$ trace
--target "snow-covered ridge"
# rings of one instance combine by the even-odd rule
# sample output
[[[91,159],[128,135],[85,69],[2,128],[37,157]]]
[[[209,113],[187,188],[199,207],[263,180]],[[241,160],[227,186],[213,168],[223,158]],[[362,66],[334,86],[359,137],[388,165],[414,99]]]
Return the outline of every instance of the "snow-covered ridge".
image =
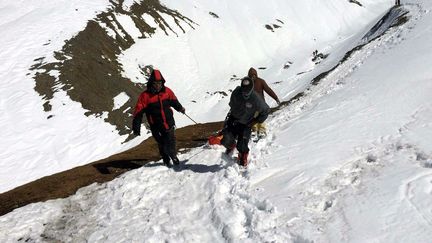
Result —
[[[430,97],[432,90],[432,39],[432,2],[424,0],[415,0],[413,4],[406,4],[402,8],[409,11],[407,23],[393,28],[356,51],[288,107],[273,114],[267,121],[269,137],[251,145],[251,163],[247,170],[237,167],[233,158],[224,156],[221,147],[201,147],[179,156],[187,162],[176,171],[165,168],[157,161],[130,172],[106,184],[95,184],[82,189],[73,197],[29,205],[0,217],[0,238],[2,242],[30,241],[147,242],[173,241],[180,242],[380,242],[429,242],[432,217],[430,210],[432,186],[432,105]],[[197,22],[200,26],[176,37],[165,35],[162,30],[154,35],[155,43],[143,40],[146,44],[134,50],[147,52],[149,60],[142,54],[135,60],[130,53],[124,53],[125,76],[132,77],[138,63],[159,65],[179,98],[183,99],[191,115],[201,121],[210,120],[225,112],[226,106],[216,95],[212,97],[213,106],[207,106],[205,92],[213,93],[236,83],[220,84],[218,77],[242,77],[249,66],[264,67],[260,73],[284,99],[288,99],[310,85],[312,78],[333,67],[349,50],[358,45],[363,37],[394,2],[359,1],[363,7],[347,1],[305,1],[285,4],[293,7],[291,12],[281,0],[263,6],[261,1],[248,1],[248,5],[237,2],[216,2],[208,0],[195,3],[172,1],[166,3]],[[106,149],[112,145],[111,152],[119,148],[112,141],[119,137],[106,132],[112,129],[93,117],[83,119],[83,109],[59,90],[54,100],[61,98],[54,106],[62,112],[46,121],[46,114],[38,109],[43,103],[33,93],[30,77],[25,76],[26,70],[43,51],[36,33],[45,30],[39,21],[56,19],[52,12],[19,1],[23,6],[20,20],[7,15],[7,21],[1,20],[4,39],[0,40],[2,79],[12,81],[0,83],[1,101],[2,146],[1,159],[2,166],[1,183],[12,182],[16,175],[18,182],[40,176],[58,168],[53,161],[73,164],[70,158],[80,159],[108,153]],[[294,26],[280,16],[274,17],[275,9],[297,14],[300,18],[295,18],[306,31],[304,35],[293,35],[279,43],[278,34]],[[250,52],[220,47],[215,57],[216,50],[202,47],[212,46],[210,35],[222,33],[239,38],[218,38],[224,45],[240,47],[236,40],[242,40],[245,50],[259,50],[248,59],[234,58]],[[352,26],[341,32],[318,26],[320,14],[308,20],[305,14],[309,11],[323,12],[323,20]],[[248,35],[244,22],[257,13],[258,7],[263,20],[249,31],[261,34],[256,41]],[[318,38],[316,42],[305,37],[314,30],[320,35],[320,27],[329,41]],[[23,30],[35,37],[18,39],[8,33]],[[318,64],[312,60],[314,50],[329,55]],[[62,2],[59,8],[67,6],[75,14],[78,2]],[[280,19],[285,25],[272,31],[264,27],[275,23]],[[31,28],[14,28],[26,26],[29,17],[39,29],[33,32]],[[364,19],[352,13],[351,6],[364,13]],[[12,8],[1,3],[0,11],[10,12]],[[189,95],[200,101],[195,105],[189,102]],[[204,108],[214,111],[212,115],[202,115]],[[185,77],[190,82],[177,82],[175,77]],[[24,43],[41,49],[22,49]],[[234,29],[243,30],[242,35],[234,35]],[[290,50],[297,51],[297,55],[287,57]],[[220,64],[209,73],[210,64]],[[270,47],[258,45],[265,39]],[[343,8],[342,15],[337,15],[338,6]],[[204,46],[197,40],[210,40]],[[185,47],[170,51],[166,47]],[[209,26],[214,27],[212,33],[206,31]],[[44,13],[45,19],[34,17]],[[182,63],[186,69],[175,68]],[[360,30],[357,21],[364,22]],[[202,96],[191,96],[194,91]],[[225,27],[226,33],[216,27]],[[187,120],[178,119],[180,124]]]
[[[362,6],[342,1],[288,3],[279,0],[269,4],[254,2],[248,5],[227,3],[223,4],[206,3],[198,4],[171,2],[167,3],[197,22],[200,26],[179,37],[167,37],[160,31],[151,39],[140,40],[120,57],[125,69],[124,75],[130,77],[136,82],[143,82],[138,66],[152,65],[160,68],[168,81],[168,85],[175,90],[181,90],[182,95],[178,95],[179,99],[188,109],[189,114],[200,122],[222,120],[227,112],[228,97],[237,84],[238,80],[245,75],[250,66],[258,67],[261,75],[266,76],[286,101],[306,88],[313,76],[336,64],[340,58],[350,47],[340,47],[343,42],[351,43],[347,36],[355,35],[353,30],[364,29],[369,30],[368,26],[385,11],[387,1],[375,2],[364,1]],[[320,55],[327,56],[331,53],[336,56],[327,61],[314,60],[313,51],[319,49]],[[190,120],[184,116],[176,114],[177,126],[190,125]],[[327,20],[325,25],[310,24],[321,18]],[[279,26],[270,30],[268,26]],[[180,61],[171,57],[182,57]],[[238,28],[240,22],[243,28]],[[267,101],[274,104],[272,100]],[[332,38],[337,39],[336,43]]]
[[[264,6],[258,1],[249,2],[247,6],[237,3],[216,4],[211,1],[198,3],[190,2],[165,1],[163,9],[175,9],[195,23],[178,21],[162,12],[155,11],[154,16],[163,16],[167,21],[163,28],[145,13],[142,17],[145,23],[149,23],[148,29],[155,32],[150,39],[141,39],[136,33],[141,32],[131,24],[137,15],[120,14],[139,10],[133,10],[134,3],[127,1],[110,6],[108,1],[101,1],[84,4],[77,1],[30,4],[22,2],[4,3],[0,7],[2,13],[2,39],[1,90],[2,127],[6,128],[1,137],[3,150],[0,154],[2,169],[0,190],[5,191],[38,178],[98,159],[131,147],[140,142],[145,136],[124,144],[125,137],[117,134],[118,129],[128,132],[129,116],[140,88],[127,80],[142,82],[142,75],[138,69],[138,64],[152,64],[160,68],[182,103],[186,106],[189,114],[200,122],[222,120],[226,112],[226,96],[219,92],[225,90],[227,94],[236,84],[234,74],[238,79],[244,75],[248,67],[257,65],[267,67],[260,73],[274,84],[280,96],[288,96],[308,83],[312,72],[299,76],[294,75],[316,65],[308,60],[314,49],[330,51],[329,40],[342,33],[351,33],[358,24],[365,24],[377,17],[384,11],[389,1],[378,2],[365,1],[362,7],[343,1],[332,0],[325,3],[318,1],[307,3],[289,3],[278,1]],[[76,53],[72,55],[64,50],[74,50],[71,45],[63,44],[68,42],[86,43],[102,52]],[[99,49],[97,40],[108,40],[114,36],[121,36],[118,46],[106,45]],[[114,109],[114,98],[124,92],[130,97],[120,108]],[[122,124],[115,127],[105,122],[117,114]],[[115,82],[95,83],[93,79],[87,79],[98,73],[103,80]],[[183,117],[176,117],[178,127],[190,123]],[[129,45],[133,45],[116,62],[116,55]],[[272,32],[264,26],[274,24],[282,26]],[[43,95],[42,100],[34,91],[35,83],[33,76],[37,77],[36,88]],[[78,86],[71,83],[72,78],[83,81]],[[287,69],[281,69],[288,62],[295,62]],[[84,34],[86,26],[96,31]],[[102,18],[108,21],[93,21]],[[316,21],[322,18],[329,22]],[[16,19],[12,16],[26,16]],[[33,65],[34,71],[27,71]],[[82,114],[95,114],[88,117]],[[339,18],[337,13],[344,13]],[[61,9],[60,14],[55,9]],[[62,69],[62,65],[69,67]]]
[[[432,47],[424,30],[431,31],[430,5],[406,5],[410,18],[406,24],[392,28],[380,37],[365,45],[309,90],[296,102],[271,116],[267,121],[269,136],[256,143],[251,143],[251,163],[247,170],[237,167],[233,158],[223,155],[224,148],[205,146],[181,155],[182,160],[189,159],[176,171],[161,166],[160,162],[151,163],[105,184],[86,187],[70,198],[29,205],[0,218],[4,240],[117,242],[122,241],[142,241],[155,242],[166,241],[189,242],[297,242],[425,242],[429,241],[432,216],[430,209],[432,149],[430,139],[432,123],[430,94],[432,75],[428,63],[418,64],[431,56],[418,55],[418,51]],[[392,61],[397,60],[404,71],[393,69]],[[409,75],[402,75],[405,70]]]

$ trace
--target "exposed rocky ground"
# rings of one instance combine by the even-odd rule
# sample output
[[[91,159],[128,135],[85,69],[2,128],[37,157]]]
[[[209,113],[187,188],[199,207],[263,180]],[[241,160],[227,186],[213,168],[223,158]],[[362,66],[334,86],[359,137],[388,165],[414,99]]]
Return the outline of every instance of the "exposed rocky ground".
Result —
[[[158,149],[154,139],[151,137],[138,146],[126,151],[92,163],[49,176],[44,177],[35,181],[16,188],[10,191],[0,194],[0,215],[3,215],[15,209],[26,205],[35,202],[45,201],[50,199],[63,198],[72,195],[80,188],[95,183],[101,183],[109,181],[122,174],[130,170],[138,168],[150,161],[156,161],[160,159]],[[182,148],[183,152],[190,148],[200,146],[204,144],[212,133],[220,130],[223,124],[222,122],[213,122],[215,123],[200,124],[181,128],[176,131],[177,143],[177,148]]]
[[[127,10],[123,5],[123,1],[111,1],[111,8],[101,13],[93,20],[89,21],[85,29],[69,40],[65,42],[63,49],[53,53],[57,62],[45,62],[45,57],[36,58],[32,69],[35,73],[36,84],[35,89],[44,99],[44,110],[48,112],[52,110],[51,100],[57,90],[61,89],[65,91],[72,100],[81,103],[83,108],[87,110],[86,115],[93,115],[100,116],[104,113],[108,114],[104,121],[116,126],[120,135],[130,134],[131,112],[139,95],[144,89],[144,85],[133,83],[127,78],[122,76],[122,66],[117,59],[120,53],[135,44],[134,40],[117,19],[118,15],[128,16],[133,22],[142,35],[138,38],[149,38],[155,33],[156,29],[145,22],[143,18],[144,14],[151,16],[160,28],[168,35],[177,34],[162,15],[171,17],[181,30],[185,31],[180,23],[187,24],[193,29],[196,25],[193,21],[174,10],[170,9],[163,5],[157,0],[135,3]],[[113,98],[123,92],[131,98],[118,109],[113,110]],[[60,73],[57,78],[53,73]],[[53,115],[47,115],[48,120]]]

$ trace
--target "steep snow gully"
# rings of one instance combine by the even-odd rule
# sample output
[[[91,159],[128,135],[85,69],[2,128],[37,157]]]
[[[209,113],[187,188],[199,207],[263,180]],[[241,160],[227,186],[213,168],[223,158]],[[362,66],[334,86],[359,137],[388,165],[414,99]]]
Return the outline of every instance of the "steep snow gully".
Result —
[[[301,204],[307,205],[295,215],[285,215],[274,206],[269,200],[258,200],[252,184],[266,180],[265,173],[254,181],[250,180],[252,174],[267,169],[271,170],[262,157],[279,146],[274,143],[276,136],[273,131],[286,129],[290,121],[298,119],[301,114],[312,109],[321,98],[343,88],[346,84],[346,78],[365,62],[374,52],[395,46],[402,42],[404,36],[422,15],[422,9],[416,5],[408,5],[403,8],[394,8],[364,37],[359,45],[351,51],[333,68],[314,79],[309,87],[273,112],[268,121],[268,137],[251,144],[252,155],[250,167],[246,170],[235,164],[233,158],[225,156],[221,147],[204,145],[182,154],[179,158],[189,161],[176,171],[165,168],[157,162],[151,162],[138,169],[130,171],[107,183],[90,185],[77,191],[75,195],[67,198],[29,205],[16,210],[0,218],[5,239],[30,242],[37,241],[58,241],[63,242],[78,241],[109,241],[113,242],[122,241],[126,230],[129,241],[142,241],[144,234],[149,242],[156,242],[162,239],[166,241],[203,241],[207,242],[249,240],[253,242],[310,242],[316,235],[316,228],[320,231],[324,231],[331,212],[339,214],[343,205],[337,203],[340,198],[347,194],[353,193],[353,187],[360,186],[364,175],[374,173],[378,174],[387,167],[379,162],[388,156],[403,157],[414,163],[418,163],[425,167],[431,167],[431,158],[424,152],[400,139],[409,123],[401,127],[399,136],[382,137],[373,146],[359,149],[358,159],[347,161],[345,165],[329,174],[324,184],[315,189],[326,193],[317,194],[310,191],[305,192],[292,201],[292,205]],[[405,182],[405,187],[401,192],[403,199],[419,211],[427,207],[421,207],[422,202],[411,199],[410,195],[417,192],[411,189],[413,184],[422,183],[429,173]],[[421,212],[424,221],[432,225],[430,212]],[[310,220],[301,224],[295,223],[299,215]],[[430,111],[419,110],[413,113],[413,117],[421,116],[421,113]],[[400,24],[407,24],[408,28],[397,28]],[[310,225],[310,231],[299,229]],[[409,14],[417,18],[408,19]],[[188,224],[180,222],[194,222]]]

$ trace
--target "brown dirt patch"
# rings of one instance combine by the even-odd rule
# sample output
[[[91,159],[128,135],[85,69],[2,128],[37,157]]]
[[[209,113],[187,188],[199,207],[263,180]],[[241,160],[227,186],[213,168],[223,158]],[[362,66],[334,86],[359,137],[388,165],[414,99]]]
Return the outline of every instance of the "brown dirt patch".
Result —
[[[149,38],[157,31],[143,20],[143,14],[151,16],[155,22],[167,35],[171,34],[178,35],[174,30],[174,26],[170,26],[164,18],[172,18],[178,28],[185,32],[183,25],[187,25],[193,28],[197,25],[190,19],[173,10],[166,7],[157,0],[150,0],[133,4],[129,9],[123,8],[123,1],[111,1],[112,6],[104,12],[98,14],[96,18],[88,22],[86,27],[75,36],[66,41],[62,49],[54,53],[55,62],[47,63],[43,57],[34,60],[35,64],[30,69],[34,70],[35,90],[42,96],[44,111],[49,112],[53,110],[51,103],[54,93],[61,89],[67,92],[68,96],[74,101],[81,103],[83,108],[89,110],[84,114],[99,116],[106,111],[108,115],[105,121],[115,126],[120,135],[130,134],[131,112],[140,93],[144,90],[142,85],[133,83],[127,78],[122,76],[123,67],[118,60],[118,56],[125,50],[131,47],[135,42],[134,40],[117,19],[118,14],[129,16],[142,35],[138,38]],[[131,98],[117,110],[113,110],[113,98],[123,92]],[[61,74],[56,78],[49,73],[54,70]],[[108,35],[107,30],[108,28],[115,36]]]
[[[131,149],[126,151],[92,163],[74,168],[63,172],[41,178],[33,182],[26,184],[4,193],[0,194],[0,216],[10,212],[15,209],[26,205],[32,203],[44,201],[52,199],[64,198],[74,194],[80,188],[89,185],[95,182],[100,183],[107,182],[124,173],[130,170],[138,168],[151,161],[156,161],[160,159],[156,143],[152,137]],[[222,128],[224,122],[212,122],[214,123],[201,124],[184,127],[176,130],[177,144],[177,148],[191,148],[200,146],[206,143],[208,136]]]

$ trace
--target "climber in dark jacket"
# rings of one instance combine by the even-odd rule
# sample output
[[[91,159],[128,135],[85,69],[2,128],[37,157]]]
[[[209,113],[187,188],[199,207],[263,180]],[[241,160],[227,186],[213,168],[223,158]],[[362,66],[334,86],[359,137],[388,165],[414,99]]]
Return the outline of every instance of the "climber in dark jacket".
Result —
[[[152,134],[158,145],[159,151],[163,161],[166,166],[171,167],[170,158],[176,166],[180,163],[176,153],[175,123],[173,115],[172,107],[179,112],[185,114],[185,108],[180,104],[172,90],[165,86],[165,80],[160,71],[156,69],[152,71],[147,84],[147,90],[141,93],[135,108],[132,127],[135,135],[140,135],[140,131],[143,114],[145,113]]]
[[[238,156],[238,162],[240,165],[247,166],[248,162],[247,158],[248,158],[249,149],[248,145],[251,135],[251,127],[255,124],[264,122],[268,116],[270,109],[268,105],[264,101],[254,90],[254,83],[252,79],[248,77],[246,77],[241,80],[241,86],[236,87],[231,96],[229,104],[230,110],[225,121],[223,132],[223,138],[221,142],[227,149],[226,154],[231,153],[235,145],[239,153]]]

